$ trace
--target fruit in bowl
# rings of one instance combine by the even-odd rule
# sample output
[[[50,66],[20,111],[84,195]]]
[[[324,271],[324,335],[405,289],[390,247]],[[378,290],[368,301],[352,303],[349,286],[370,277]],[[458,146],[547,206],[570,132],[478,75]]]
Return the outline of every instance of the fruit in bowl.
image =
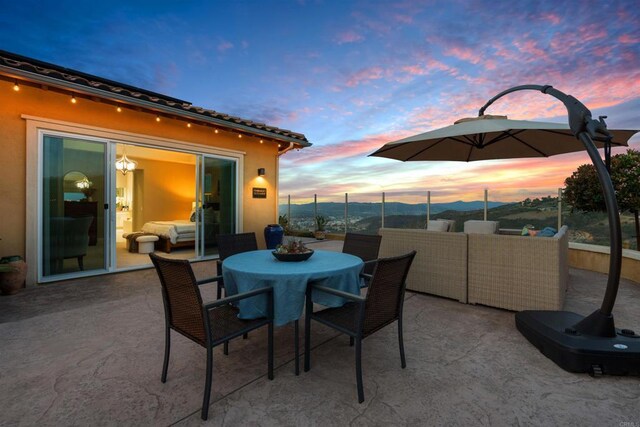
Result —
[[[292,240],[284,244],[278,245],[272,253],[277,260],[284,261],[302,261],[306,260],[310,258],[314,251],[306,247],[302,241],[298,240]]]
[[[305,253],[311,251],[311,250],[307,248],[301,240],[295,240],[295,239],[283,244],[277,245],[275,252],[281,254],[296,254]]]

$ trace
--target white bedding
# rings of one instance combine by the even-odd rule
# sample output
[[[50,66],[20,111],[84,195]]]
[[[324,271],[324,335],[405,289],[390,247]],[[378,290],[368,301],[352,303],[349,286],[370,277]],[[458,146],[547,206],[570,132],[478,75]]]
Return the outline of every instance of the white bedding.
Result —
[[[172,221],[153,221],[145,223],[142,228],[143,232],[155,234],[164,238],[169,239],[172,244],[174,244],[179,241],[192,240],[195,238],[195,223],[188,220],[174,220]]]

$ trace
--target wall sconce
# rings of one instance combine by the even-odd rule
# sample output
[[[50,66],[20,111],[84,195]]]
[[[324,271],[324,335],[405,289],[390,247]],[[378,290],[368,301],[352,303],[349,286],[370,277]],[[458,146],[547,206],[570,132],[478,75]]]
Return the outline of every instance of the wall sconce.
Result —
[[[258,171],[258,176],[264,176],[265,174],[265,168],[259,168]]]

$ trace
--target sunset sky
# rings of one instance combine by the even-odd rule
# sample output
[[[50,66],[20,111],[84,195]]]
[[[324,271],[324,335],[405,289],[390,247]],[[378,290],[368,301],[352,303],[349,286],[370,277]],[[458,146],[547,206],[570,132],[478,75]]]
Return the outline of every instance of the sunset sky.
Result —
[[[488,99],[504,89],[521,84],[549,84],[579,99],[597,115],[608,115],[608,127],[640,129],[640,8],[635,1],[473,1],[455,0],[359,1],[269,0],[259,1],[28,1],[4,2],[0,19],[0,49],[13,52],[180,98],[204,107],[304,133],[314,146],[281,157],[280,194],[301,202],[316,193],[324,199],[337,200],[346,192],[353,193],[351,200],[367,200],[372,193],[388,192],[387,200],[422,201],[430,189],[433,202],[481,200],[484,187],[489,189],[492,200],[512,201],[535,195],[554,194],[577,165],[589,162],[586,153],[513,161],[409,163],[366,157],[384,143],[451,124],[458,118],[473,116]],[[486,113],[507,114],[510,118],[565,122],[567,112],[554,98],[536,92],[521,92],[499,100]],[[630,145],[640,150],[640,136],[636,135]]]

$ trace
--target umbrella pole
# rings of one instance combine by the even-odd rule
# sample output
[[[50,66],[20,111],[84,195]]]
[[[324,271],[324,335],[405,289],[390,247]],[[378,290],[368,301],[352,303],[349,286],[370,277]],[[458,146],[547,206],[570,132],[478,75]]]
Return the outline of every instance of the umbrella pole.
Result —
[[[619,213],[614,189],[608,169],[599,154],[593,140],[599,133],[609,143],[611,136],[602,117],[598,120],[594,120],[588,108],[575,98],[550,86],[532,85],[522,85],[504,91],[489,100],[479,111],[479,116],[483,115],[487,107],[506,94],[522,90],[535,90],[550,95],[563,102],[568,112],[569,125],[573,133],[584,145],[596,170],[603,192],[609,222],[610,240],[610,260],[607,286],[601,307],[585,318],[573,312],[555,311],[523,311],[515,314],[516,325],[519,331],[544,354],[564,369],[573,372],[588,372],[593,375],[608,374],[617,375],[640,374],[640,336],[630,329],[616,330],[612,312],[618,291],[622,258],[621,231]],[[605,150],[608,164],[610,154]]]

